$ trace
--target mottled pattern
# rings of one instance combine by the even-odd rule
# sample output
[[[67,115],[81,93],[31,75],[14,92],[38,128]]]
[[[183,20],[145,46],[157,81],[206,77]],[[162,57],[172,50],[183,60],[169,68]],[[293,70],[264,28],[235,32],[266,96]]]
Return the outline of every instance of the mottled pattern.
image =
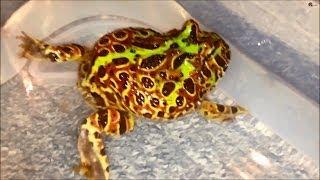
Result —
[[[114,179],[123,178],[145,178],[150,179],[165,178],[241,178],[246,176],[260,178],[319,178],[319,170],[310,160],[269,130],[259,121],[249,116],[237,120],[231,123],[218,124],[213,122],[209,123],[197,114],[197,112],[175,121],[168,123],[159,123],[148,121],[140,121],[133,132],[118,139],[108,138],[104,141],[108,144],[107,152],[110,158],[110,178]],[[27,96],[20,75],[1,86],[1,178],[52,179],[83,178],[73,173],[71,167],[78,164],[77,137],[80,121],[88,116],[91,112],[74,87],[34,84],[34,90]],[[260,153],[267,158],[270,164],[268,168],[257,164],[251,157]],[[209,95],[221,103],[231,103],[230,99],[225,97],[222,92],[217,90]]]
[[[198,23],[193,20],[187,20],[180,30],[174,29],[168,32],[162,34],[151,29],[130,27],[119,29],[104,35],[96,42],[91,56],[86,59],[80,64],[78,85],[84,96],[93,106],[103,109],[113,107],[149,118],[156,119],[162,118],[171,119],[182,115],[197,107],[202,100],[203,95],[216,85],[217,81],[224,75],[230,61],[230,48],[220,36],[213,32],[204,31],[200,29]]]

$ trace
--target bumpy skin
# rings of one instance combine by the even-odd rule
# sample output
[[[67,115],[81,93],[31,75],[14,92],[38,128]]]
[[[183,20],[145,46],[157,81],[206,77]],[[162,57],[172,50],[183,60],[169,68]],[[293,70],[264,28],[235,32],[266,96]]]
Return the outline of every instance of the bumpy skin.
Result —
[[[113,107],[154,119],[161,118],[174,118],[184,114],[190,110],[196,108],[200,103],[204,94],[212,87],[214,87],[218,79],[222,77],[225,70],[227,69],[230,58],[230,51],[228,46],[216,33],[201,32],[198,26],[198,24],[191,20],[186,22],[182,30],[173,30],[165,34],[161,34],[150,29],[136,28],[131,28],[121,29],[103,36],[95,45],[93,55],[93,60],[82,62],[80,70],[80,79],[79,86],[84,90],[85,96],[98,108]]]
[[[227,106],[205,100],[204,95],[215,86],[226,70],[230,61],[230,49],[224,40],[214,32],[201,31],[197,23],[192,20],[187,20],[181,30],[174,29],[164,34],[159,33],[151,29],[139,28],[128,28],[120,29],[105,35],[98,40],[93,49],[89,49],[73,43],[54,46],[30,37],[24,33],[20,38],[24,41],[21,46],[23,49],[22,56],[27,58],[38,57],[50,60],[54,62],[75,61],[80,61],[78,86],[86,100],[96,111],[83,122],[78,142],[78,148],[80,153],[81,163],[76,170],[92,179],[109,178],[109,164],[102,138],[103,134],[117,136],[132,131],[134,124],[133,115],[140,115],[147,118],[164,120],[175,118],[196,109],[207,118],[221,121],[234,118],[237,114],[246,113],[245,109],[239,106]]]

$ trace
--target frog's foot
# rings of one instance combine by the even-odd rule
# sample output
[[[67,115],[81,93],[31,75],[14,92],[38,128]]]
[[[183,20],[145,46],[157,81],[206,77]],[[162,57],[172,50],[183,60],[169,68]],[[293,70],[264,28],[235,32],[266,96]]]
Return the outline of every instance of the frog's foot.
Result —
[[[234,118],[238,115],[247,113],[247,110],[240,106],[233,106],[223,105],[208,101],[203,101],[200,108],[200,114],[207,118],[208,120],[223,121],[230,120]]]
[[[22,34],[23,35],[16,37],[22,41],[22,42],[19,46],[22,48],[21,57],[24,57],[28,58],[33,57],[40,58],[42,55],[42,53],[45,49],[47,45],[39,40],[33,38],[28,35],[24,32],[22,30]]]
[[[22,32],[22,34],[23,35],[16,37],[22,41],[20,45],[21,49],[22,47],[21,57],[25,57],[31,59],[37,58],[42,59],[47,59],[52,61],[53,62],[75,61],[80,61],[84,59],[85,52],[85,48],[77,44],[66,44],[55,46],[49,44],[45,42],[31,37],[24,32]]]
[[[88,117],[84,122],[81,127],[81,131],[78,140],[78,149],[80,153],[81,164],[74,169],[81,174],[86,176],[90,179],[109,179],[109,164],[108,159],[105,152],[105,147],[102,139],[102,135],[105,134],[114,136],[118,136],[124,133],[129,132],[133,130],[134,122],[133,117],[128,114],[128,113],[114,109],[107,109],[105,110],[99,110],[95,113]]]

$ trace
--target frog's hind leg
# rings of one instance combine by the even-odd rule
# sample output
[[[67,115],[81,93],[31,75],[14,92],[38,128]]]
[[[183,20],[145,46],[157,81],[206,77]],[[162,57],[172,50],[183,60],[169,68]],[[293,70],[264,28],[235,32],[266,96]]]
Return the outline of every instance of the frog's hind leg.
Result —
[[[51,45],[45,42],[31,37],[24,32],[22,32],[22,34],[23,35],[16,37],[22,41],[23,42],[19,45],[22,49],[21,56],[23,57],[30,58],[34,58],[47,59],[52,61],[53,62],[75,61],[81,61],[85,59],[84,56],[86,53],[86,51],[84,47],[80,45],[72,43],[68,44],[56,45]]]
[[[204,100],[201,104],[200,110],[200,114],[207,118],[208,120],[221,121],[230,120],[234,118],[238,115],[247,113],[247,110],[240,106],[232,106],[224,105],[208,101]]]
[[[86,176],[90,179],[109,179],[109,164],[108,159],[105,152],[105,148],[102,137],[104,133],[105,134],[113,136],[118,136],[125,133],[133,130],[134,122],[133,117],[129,113],[122,111],[114,109],[107,109],[103,110],[99,110],[95,113],[90,116],[83,122],[78,140],[78,149],[80,153],[81,163],[75,170],[81,174]]]

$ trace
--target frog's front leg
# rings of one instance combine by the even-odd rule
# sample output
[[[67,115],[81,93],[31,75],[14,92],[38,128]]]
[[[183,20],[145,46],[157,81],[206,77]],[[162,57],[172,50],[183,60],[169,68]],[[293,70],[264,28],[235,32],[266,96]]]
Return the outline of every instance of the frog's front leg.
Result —
[[[21,55],[22,57],[31,58],[38,58],[51,60],[53,62],[77,61],[81,61],[85,59],[84,55],[88,54],[83,46],[74,43],[58,45],[51,45],[45,42],[31,37],[24,32],[22,32],[22,35],[17,37],[18,38],[23,42],[19,45],[23,49]]]
[[[209,120],[221,121],[230,120],[234,118],[238,115],[247,113],[247,110],[244,108],[240,106],[232,106],[224,105],[212,102],[206,100],[201,103],[200,110],[199,109],[200,114],[207,118]]]
[[[81,162],[80,166],[76,168],[79,173],[86,176],[90,179],[109,179],[109,164],[108,159],[105,152],[105,148],[102,137],[104,133],[105,134],[113,136],[118,136],[125,133],[133,130],[134,123],[133,116],[126,112],[115,109],[108,108],[110,109],[99,110],[95,113],[91,115],[83,122],[78,140],[78,149],[80,153]]]

